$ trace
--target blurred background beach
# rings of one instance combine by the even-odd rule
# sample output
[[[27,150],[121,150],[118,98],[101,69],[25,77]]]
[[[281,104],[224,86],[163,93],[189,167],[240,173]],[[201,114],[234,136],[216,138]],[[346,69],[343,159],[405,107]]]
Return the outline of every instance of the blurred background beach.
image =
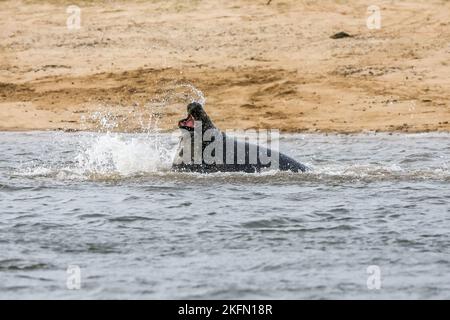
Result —
[[[325,132],[398,131],[407,132],[450,131],[450,1],[338,1],[258,0],[206,1],[145,1],[0,1],[0,130],[97,130],[96,112],[104,112],[117,119],[114,130],[132,132],[141,131],[144,122],[163,130],[172,130],[185,112],[185,103],[195,95],[205,95],[207,110],[220,128],[277,128],[287,132]],[[381,22],[379,28],[372,29],[367,26],[369,5],[379,6]],[[79,8],[80,28],[67,28],[73,12],[67,9],[72,4]],[[351,36],[336,40],[330,37],[339,32],[345,32]]]

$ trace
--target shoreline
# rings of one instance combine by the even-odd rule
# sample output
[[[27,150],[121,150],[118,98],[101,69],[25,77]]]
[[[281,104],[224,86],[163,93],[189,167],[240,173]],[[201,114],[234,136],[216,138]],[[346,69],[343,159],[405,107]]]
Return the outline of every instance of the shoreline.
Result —
[[[350,132],[342,131],[299,131],[295,132],[291,131],[284,131],[280,130],[279,133],[285,135],[317,135],[334,136],[342,135],[346,136],[367,135],[414,135],[441,134],[443,135],[450,134],[450,131],[378,131],[369,131],[367,130]],[[131,134],[129,135],[138,134],[146,135],[149,134],[171,134],[179,129],[167,130],[156,130],[152,129],[148,131],[122,131],[114,130],[110,131],[100,130],[101,131],[93,130],[60,129],[37,129],[25,130],[21,129],[1,130],[0,128],[0,134],[5,133],[17,133],[21,134],[44,133],[61,133],[78,134],[82,133],[93,134]],[[263,129],[255,129],[258,130],[265,130]]]

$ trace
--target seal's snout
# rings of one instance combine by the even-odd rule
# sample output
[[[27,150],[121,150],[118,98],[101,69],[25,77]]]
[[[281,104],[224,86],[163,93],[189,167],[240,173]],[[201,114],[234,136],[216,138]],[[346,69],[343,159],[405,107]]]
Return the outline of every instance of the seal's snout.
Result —
[[[180,120],[178,124],[179,128],[190,130],[193,130],[195,125],[195,121],[198,120],[203,120],[203,113],[204,113],[202,105],[196,102],[193,102],[187,105],[187,117],[184,119]]]
[[[179,128],[188,130],[189,131],[193,131],[196,124],[196,122],[201,123],[202,133],[209,129],[215,129],[214,125],[200,103],[196,102],[193,102],[187,105],[187,118],[180,120],[178,124]]]
[[[180,120],[178,124],[179,128],[182,128],[190,130],[190,129],[194,129],[194,123],[195,121],[192,115],[190,113],[187,118]]]

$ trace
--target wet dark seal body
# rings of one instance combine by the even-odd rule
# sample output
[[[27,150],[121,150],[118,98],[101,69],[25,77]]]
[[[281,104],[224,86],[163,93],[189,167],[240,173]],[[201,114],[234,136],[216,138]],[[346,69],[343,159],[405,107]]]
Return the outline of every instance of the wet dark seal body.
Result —
[[[174,171],[209,173],[216,172],[242,172],[251,173],[274,169],[283,171],[302,172],[306,171],[307,167],[286,155],[265,147],[245,141],[239,141],[234,137],[227,135],[216,128],[200,104],[196,103],[192,103],[188,105],[188,117],[179,122],[179,126],[183,132],[175,158],[172,167]],[[213,143],[215,147],[211,153],[213,161],[203,157],[204,152],[211,148]],[[200,130],[194,130],[199,122],[201,125]],[[195,142],[198,135],[203,136]]]

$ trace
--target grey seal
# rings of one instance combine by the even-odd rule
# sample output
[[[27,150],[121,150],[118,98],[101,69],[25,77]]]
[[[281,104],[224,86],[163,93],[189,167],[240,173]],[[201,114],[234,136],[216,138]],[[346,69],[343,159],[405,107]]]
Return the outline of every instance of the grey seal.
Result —
[[[215,172],[240,172],[253,173],[273,169],[282,171],[303,172],[308,171],[307,167],[288,156],[284,154],[265,147],[258,144],[253,144],[247,141],[239,141],[234,137],[227,135],[215,126],[201,104],[194,102],[187,105],[187,117],[179,121],[178,126],[182,130],[182,134],[172,166],[172,170],[176,171],[208,173]]]

